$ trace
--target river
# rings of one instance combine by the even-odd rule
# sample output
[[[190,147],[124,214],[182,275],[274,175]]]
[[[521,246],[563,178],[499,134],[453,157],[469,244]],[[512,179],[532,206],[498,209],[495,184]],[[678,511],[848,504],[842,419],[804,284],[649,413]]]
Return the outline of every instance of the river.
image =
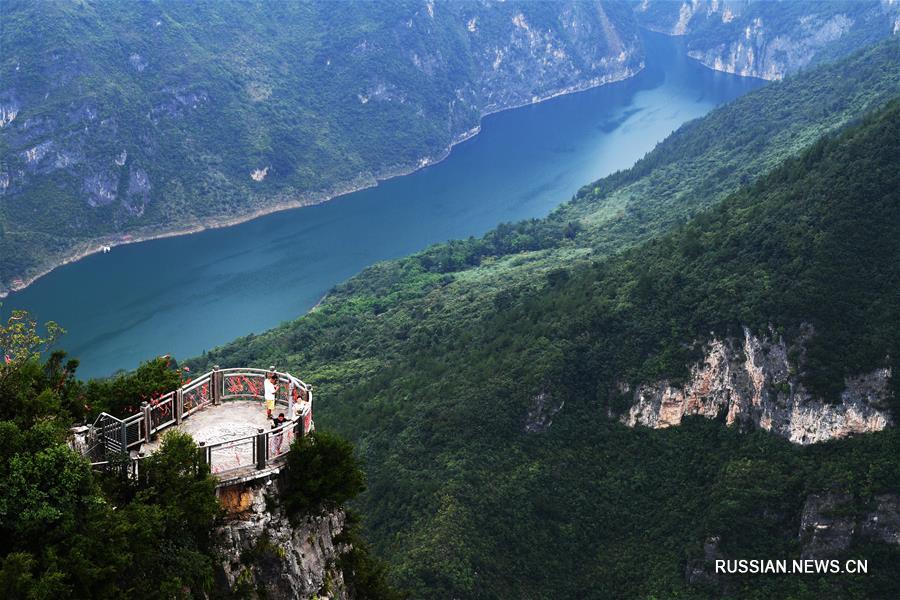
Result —
[[[58,345],[81,362],[80,377],[104,376],[164,353],[184,359],[248,333],[262,331],[306,313],[335,284],[378,261],[412,253],[434,243],[481,234],[502,222],[544,216],[585,184],[634,163],[681,124],[765,83],[757,80],[711,71],[687,57],[680,40],[646,32],[646,69],[628,80],[485,117],[479,135],[455,147],[446,161],[320,205],[272,214],[237,226],[118,247],[62,267],[4,300],[2,311],[25,307],[41,321],[54,319],[68,331]]]

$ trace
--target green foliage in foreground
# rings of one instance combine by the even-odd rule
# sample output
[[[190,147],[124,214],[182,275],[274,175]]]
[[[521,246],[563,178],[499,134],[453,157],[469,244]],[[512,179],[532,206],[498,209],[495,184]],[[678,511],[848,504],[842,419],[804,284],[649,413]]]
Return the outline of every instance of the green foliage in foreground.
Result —
[[[121,378],[83,383],[74,378],[77,364],[56,351],[42,364],[35,357],[35,349],[44,348],[45,340],[26,327],[18,359],[0,365],[0,587],[8,599],[103,598],[179,598],[221,596],[227,592],[214,585],[214,569],[219,557],[214,547],[213,530],[222,512],[215,493],[216,480],[201,461],[194,441],[187,433],[171,430],[165,433],[158,451],[141,461],[138,477],[128,477],[128,457],[112,457],[107,471],[96,470],[68,444],[69,427],[91,406],[127,411],[132,402],[177,387],[180,374],[165,360],[153,360]],[[351,444],[333,434],[317,433],[296,443],[289,455],[288,483],[291,490],[289,507],[296,518],[300,510],[312,512],[327,504],[332,509],[364,490],[363,478]],[[346,582],[365,597],[391,599],[397,596],[385,581],[386,567],[372,556],[352,518],[343,536],[352,546],[343,568]],[[31,323],[23,313],[20,321]]]
[[[84,406],[87,414],[92,416],[104,412],[121,417],[133,414],[139,410],[142,403],[150,400],[175,389],[182,385],[181,374],[167,357],[159,357],[143,363],[134,371],[105,379],[91,380],[85,384],[85,394],[92,400]]]
[[[27,419],[0,420],[0,540],[0,580],[6,598],[161,598],[184,597],[211,589],[213,568],[211,530],[220,510],[214,492],[215,481],[198,461],[193,441],[187,435],[168,435],[159,452],[143,463],[143,477],[137,481],[125,479],[117,469],[103,475],[93,472],[88,461],[69,447],[66,439],[73,415],[65,410],[71,390],[78,388],[69,370],[63,376],[56,370],[57,356],[44,365],[30,362],[5,379],[0,395],[0,404],[15,403]],[[0,366],[0,377],[9,373]]]
[[[800,157],[784,162],[825,132],[842,127],[900,92],[896,41],[846,61],[756,92],[677,132],[635,169],[599,181],[547,219],[500,228],[484,238],[441,245],[409,259],[377,265],[341,286],[312,314],[264,335],[244,338],[203,358],[221,364],[280,364],[319,385],[317,421],[354,438],[364,457],[370,486],[361,502],[375,546],[397,566],[398,579],[416,597],[709,597],[717,592],[688,586],[683,573],[708,535],[719,535],[728,556],[798,557],[798,515],[808,494],[836,488],[851,493],[860,512],[870,506],[876,493],[900,492],[900,439],[896,430],[802,449],[763,433],[744,434],[701,419],[666,431],[629,430],[607,418],[615,380],[684,375],[695,341],[752,328],[782,327],[789,340],[804,321],[816,324],[805,382],[832,399],[844,376],[870,370],[900,356],[889,333],[898,329],[897,176],[897,103],[840,138],[819,143]],[[733,596],[748,598],[890,597],[897,594],[896,549],[877,546],[850,550],[871,560],[869,577],[771,577],[738,579]],[[724,206],[659,239],[637,247],[780,165],[778,171],[729,198]],[[556,413],[544,434],[526,434],[525,425],[540,396]],[[714,170],[726,157],[742,169]],[[609,259],[616,242],[633,250]]]

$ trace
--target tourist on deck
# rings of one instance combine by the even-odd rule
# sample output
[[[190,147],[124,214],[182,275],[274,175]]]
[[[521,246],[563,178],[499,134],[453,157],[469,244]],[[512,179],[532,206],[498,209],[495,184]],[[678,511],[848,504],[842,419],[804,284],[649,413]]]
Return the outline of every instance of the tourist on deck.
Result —
[[[270,456],[276,456],[280,454],[283,441],[284,430],[281,430],[272,436],[272,446],[270,450]],[[288,422],[284,413],[279,413],[278,417],[272,419],[273,423],[272,429],[278,429]]]
[[[306,390],[295,384],[292,388],[291,392],[292,400],[290,404],[289,420],[293,420],[301,411],[301,401],[305,401]]]
[[[276,373],[271,373],[266,379],[264,385],[264,397],[267,415],[267,418],[272,418],[272,412],[275,407],[275,402],[278,386],[278,381]]]

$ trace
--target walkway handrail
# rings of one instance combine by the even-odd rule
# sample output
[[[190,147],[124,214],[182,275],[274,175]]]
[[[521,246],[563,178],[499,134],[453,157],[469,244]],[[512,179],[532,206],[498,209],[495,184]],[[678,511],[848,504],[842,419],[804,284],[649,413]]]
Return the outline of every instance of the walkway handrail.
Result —
[[[201,444],[197,447],[201,457],[216,474],[248,466],[239,461],[237,467],[217,464],[215,452],[235,448],[241,444],[252,444],[252,462],[261,469],[281,457],[296,437],[308,434],[314,427],[312,416],[313,388],[292,375],[271,369],[241,368],[215,368],[187,382],[177,389],[142,404],[140,411],[123,419],[102,412],[88,431],[89,454],[100,448],[105,456],[109,452],[121,453],[149,442],[162,430],[180,424],[183,420],[204,407],[238,399],[264,400],[264,379],[274,372],[280,383],[275,403],[288,409],[287,424],[267,432],[260,430],[258,434],[208,445]],[[302,401],[299,412],[295,414],[292,398],[296,389]],[[102,457],[94,456],[96,465],[103,463]]]

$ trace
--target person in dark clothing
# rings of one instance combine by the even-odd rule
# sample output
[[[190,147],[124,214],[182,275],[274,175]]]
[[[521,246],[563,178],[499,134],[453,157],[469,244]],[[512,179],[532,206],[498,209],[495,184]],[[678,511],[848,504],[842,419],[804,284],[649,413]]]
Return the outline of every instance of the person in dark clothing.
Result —
[[[272,437],[271,442],[270,454],[273,456],[281,455],[281,448],[283,441],[284,430],[275,433]],[[279,415],[272,419],[273,423],[272,429],[278,429],[287,423],[284,413],[279,413]]]

